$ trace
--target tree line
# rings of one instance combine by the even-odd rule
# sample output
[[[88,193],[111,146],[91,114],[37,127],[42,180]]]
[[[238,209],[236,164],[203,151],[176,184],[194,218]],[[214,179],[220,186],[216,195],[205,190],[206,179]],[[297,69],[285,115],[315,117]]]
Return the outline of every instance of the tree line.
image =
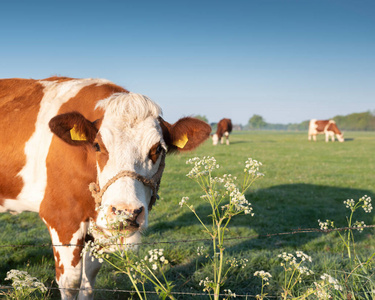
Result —
[[[332,118],[336,123],[340,130],[365,131],[375,131],[375,112],[366,111],[368,112],[357,113],[353,113],[345,116],[339,115]],[[300,123],[278,124],[266,123],[262,116],[254,114],[249,120],[247,124],[242,128],[245,130],[254,130],[258,129],[269,130],[288,130],[301,131],[308,130],[309,122],[311,120],[307,120]]]
[[[375,131],[375,109],[373,112],[369,111],[360,113],[353,113],[345,116],[339,115],[332,118],[336,123],[340,130],[357,131]],[[311,120],[306,120],[300,123],[278,124],[271,123],[267,123],[262,116],[255,114],[249,119],[247,125],[236,124],[234,119],[233,130],[277,130],[300,131],[304,131],[308,130],[309,122]],[[203,115],[195,115],[195,117],[204,121],[208,123],[207,117]],[[209,123],[214,131],[216,130],[217,123]]]

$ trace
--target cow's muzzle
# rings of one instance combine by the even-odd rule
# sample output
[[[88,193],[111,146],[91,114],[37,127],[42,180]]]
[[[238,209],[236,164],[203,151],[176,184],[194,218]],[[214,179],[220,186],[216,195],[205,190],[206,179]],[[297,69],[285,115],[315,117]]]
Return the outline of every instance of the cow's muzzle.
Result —
[[[140,227],[140,223],[144,223],[144,213],[142,214],[144,210],[143,206],[137,209],[132,209],[124,208],[117,206],[109,206],[107,214],[107,223],[111,225],[111,229],[121,231],[126,230],[131,231],[136,230]]]

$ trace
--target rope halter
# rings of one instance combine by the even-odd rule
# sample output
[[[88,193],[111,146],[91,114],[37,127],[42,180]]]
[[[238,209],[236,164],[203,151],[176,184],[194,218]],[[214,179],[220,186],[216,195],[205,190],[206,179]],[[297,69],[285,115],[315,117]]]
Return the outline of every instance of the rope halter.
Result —
[[[148,208],[150,211],[155,203],[157,198],[159,198],[158,193],[157,195],[159,189],[162,175],[164,170],[165,164],[165,159],[166,153],[164,150],[161,155],[161,159],[159,167],[156,173],[150,178],[145,177],[133,171],[122,171],[112,178],[104,185],[101,190],[98,183],[93,182],[89,184],[89,189],[95,201],[96,209],[101,205],[103,195],[110,185],[117,181],[119,178],[128,177],[137,180],[141,182],[146,186],[150,187],[152,191],[152,194]]]

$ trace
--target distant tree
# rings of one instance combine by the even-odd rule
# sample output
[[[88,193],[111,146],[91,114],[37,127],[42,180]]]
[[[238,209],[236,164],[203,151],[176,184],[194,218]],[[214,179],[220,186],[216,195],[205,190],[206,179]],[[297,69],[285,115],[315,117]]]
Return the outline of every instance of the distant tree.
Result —
[[[338,126],[341,130],[369,131],[370,129],[371,131],[375,130],[375,115],[369,111],[361,113],[354,113],[344,116],[339,116],[341,115],[336,116],[333,118],[336,122]]]
[[[204,116],[200,115],[195,115],[192,117],[194,117],[207,123],[208,123],[208,121],[207,117],[203,115]]]
[[[249,119],[248,124],[250,129],[260,129],[266,127],[267,123],[264,120],[262,116],[255,114]]]
[[[210,123],[210,124],[212,131],[212,132],[216,132],[217,128],[217,122],[212,122],[214,123]]]

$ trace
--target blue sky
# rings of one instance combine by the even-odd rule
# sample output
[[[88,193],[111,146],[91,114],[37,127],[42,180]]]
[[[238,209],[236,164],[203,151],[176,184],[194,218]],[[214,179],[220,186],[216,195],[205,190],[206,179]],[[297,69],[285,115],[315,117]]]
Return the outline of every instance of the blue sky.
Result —
[[[375,110],[375,2],[371,0],[252,0],[215,1],[193,0],[177,1],[110,1],[27,1],[0,1],[0,77],[44,78],[54,75],[77,77],[106,78],[134,92],[145,94],[161,105],[166,120],[173,122],[183,116],[199,114],[207,117],[210,122],[216,122],[225,117],[231,118],[234,123],[246,124],[253,114],[259,114],[269,123],[297,123],[312,118],[325,119],[338,115]]]

